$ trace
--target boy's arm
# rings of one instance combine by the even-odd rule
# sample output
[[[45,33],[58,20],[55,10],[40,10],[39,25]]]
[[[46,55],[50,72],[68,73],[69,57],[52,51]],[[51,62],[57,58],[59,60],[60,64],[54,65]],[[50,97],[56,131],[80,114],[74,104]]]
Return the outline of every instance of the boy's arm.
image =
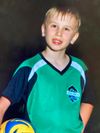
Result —
[[[93,110],[93,105],[88,103],[82,103],[81,105],[80,114],[83,121],[84,126],[84,130],[90,117]]]
[[[10,106],[11,102],[6,98],[2,96],[0,98],[0,124],[1,124],[5,113],[9,106]]]

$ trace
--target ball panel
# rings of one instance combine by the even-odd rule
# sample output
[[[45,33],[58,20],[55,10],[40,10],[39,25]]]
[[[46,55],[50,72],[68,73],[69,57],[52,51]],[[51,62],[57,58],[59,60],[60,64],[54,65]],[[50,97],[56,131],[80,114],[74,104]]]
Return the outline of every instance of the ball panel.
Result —
[[[17,133],[26,132],[31,133],[35,133],[34,130],[29,122],[21,119],[15,118],[16,119],[11,119],[4,122],[0,127],[0,133]]]

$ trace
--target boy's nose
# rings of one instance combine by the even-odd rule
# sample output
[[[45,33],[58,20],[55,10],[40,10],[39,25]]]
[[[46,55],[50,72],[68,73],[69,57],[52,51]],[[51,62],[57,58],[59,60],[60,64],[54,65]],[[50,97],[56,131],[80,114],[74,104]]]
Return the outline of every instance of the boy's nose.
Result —
[[[63,35],[62,34],[62,29],[57,29],[56,35],[59,36]]]

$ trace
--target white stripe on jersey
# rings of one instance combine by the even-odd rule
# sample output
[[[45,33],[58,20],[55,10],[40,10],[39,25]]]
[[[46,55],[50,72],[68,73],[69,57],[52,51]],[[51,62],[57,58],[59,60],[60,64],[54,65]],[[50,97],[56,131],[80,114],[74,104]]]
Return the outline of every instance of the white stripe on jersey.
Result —
[[[29,81],[37,70],[46,64],[46,62],[42,59],[36,63],[33,67],[29,75],[28,80]]]
[[[78,62],[72,61],[71,66],[78,70],[83,78],[84,80],[84,86],[86,84],[86,80],[85,73],[83,69],[80,65],[81,64],[76,63]]]

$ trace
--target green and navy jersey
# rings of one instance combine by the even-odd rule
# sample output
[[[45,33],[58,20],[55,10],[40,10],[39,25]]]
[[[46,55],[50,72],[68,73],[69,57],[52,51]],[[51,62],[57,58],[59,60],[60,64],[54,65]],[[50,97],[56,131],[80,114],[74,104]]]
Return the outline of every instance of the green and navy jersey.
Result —
[[[79,59],[75,57],[71,56],[68,57],[70,57],[70,61],[68,65],[61,71],[60,71],[44,58],[42,54],[38,54],[33,57],[29,59],[28,59],[21,64],[15,72],[11,80],[2,95],[8,98],[11,102],[13,104],[20,101],[21,97],[25,100],[26,104],[26,109],[27,115],[34,128],[36,132],[37,133],[81,133],[81,132],[83,128],[83,123],[80,117],[80,106],[82,98],[83,91],[85,91],[86,77],[85,72],[86,74],[87,69],[86,65]]]

